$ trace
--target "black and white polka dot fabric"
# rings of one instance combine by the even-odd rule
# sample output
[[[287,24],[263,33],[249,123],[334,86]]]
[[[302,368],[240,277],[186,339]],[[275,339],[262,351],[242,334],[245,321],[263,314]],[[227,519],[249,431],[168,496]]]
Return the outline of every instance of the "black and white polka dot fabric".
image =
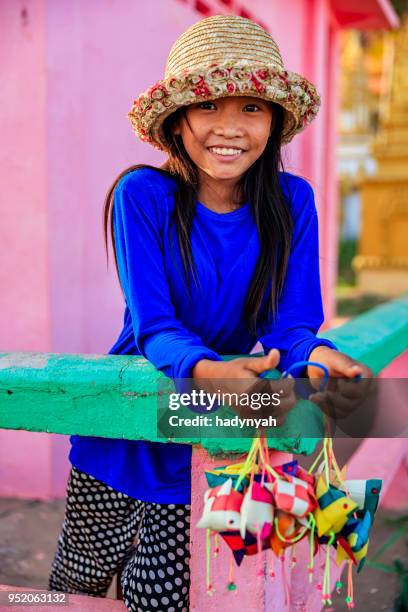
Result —
[[[72,467],[68,482],[65,514],[54,560],[52,564],[49,582],[50,590],[104,597],[115,574],[120,570],[124,603],[130,612],[189,612],[190,505],[173,504],[167,505],[139,501],[117,491],[87,474]]]

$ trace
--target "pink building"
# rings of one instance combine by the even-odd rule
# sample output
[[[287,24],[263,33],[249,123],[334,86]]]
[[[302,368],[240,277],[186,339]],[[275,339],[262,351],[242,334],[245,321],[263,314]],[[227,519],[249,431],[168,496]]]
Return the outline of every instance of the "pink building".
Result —
[[[334,314],[333,290],[337,266],[337,188],[335,172],[338,63],[338,35],[341,27],[370,28],[391,28],[399,23],[388,0],[361,0],[358,5],[350,0],[293,0],[289,3],[272,0],[156,0],[152,3],[130,0],[77,0],[52,2],[45,0],[3,0],[0,5],[2,29],[0,61],[2,76],[2,221],[0,225],[1,253],[0,339],[2,351],[31,351],[77,353],[107,353],[121,329],[123,306],[112,260],[107,272],[102,234],[102,206],[105,193],[118,173],[131,164],[143,162],[161,164],[164,156],[135,138],[126,117],[134,96],[162,75],[169,47],[183,30],[204,16],[230,12],[253,18],[268,28],[277,41],[288,69],[302,73],[317,85],[323,102],[317,119],[285,149],[286,168],[309,179],[314,188],[320,218],[322,278],[327,324]],[[46,498],[64,495],[68,463],[69,438],[62,436],[0,430],[0,495]]]

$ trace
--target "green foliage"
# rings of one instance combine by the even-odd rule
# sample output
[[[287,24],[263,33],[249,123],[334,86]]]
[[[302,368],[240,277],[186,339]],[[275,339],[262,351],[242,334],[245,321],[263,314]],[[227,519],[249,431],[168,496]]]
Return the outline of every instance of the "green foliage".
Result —
[[[341,317],[353,317],[368,311],[378,305],[387,302],[389,297],[371,294],[362,294],[350,297],[339,297],[337,301],[337,315]]]
[[[351,264],[353,259],[357,252],[357,239],[348,239],[346,240],[341,240],[339,247],[338,272],[339,285],[355,285],[355,274]]]
[[[339,246],[338,271],[337,312],[337,315],[341,317],[353,317],[365,312],[376,306],[389,300],[389,297],[375,294],[359,294],[356,287],[356,278],[355,273],[352,267],[352,261],[357,252],[357,248],[358,244],[357,239],[342,239]]]

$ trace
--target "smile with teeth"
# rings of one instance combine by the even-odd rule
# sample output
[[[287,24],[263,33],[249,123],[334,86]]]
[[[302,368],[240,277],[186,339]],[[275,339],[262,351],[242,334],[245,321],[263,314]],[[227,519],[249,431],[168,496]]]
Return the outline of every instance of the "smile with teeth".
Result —
[[[209,146],[209,150],[219,155],[228,156],[235,156],[243,153],[243,149],[231,148],[210,147]]]

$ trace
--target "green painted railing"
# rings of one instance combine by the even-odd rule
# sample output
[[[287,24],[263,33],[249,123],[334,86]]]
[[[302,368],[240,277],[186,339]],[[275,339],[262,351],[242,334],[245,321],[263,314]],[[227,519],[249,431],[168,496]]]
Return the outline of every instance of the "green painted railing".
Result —
[[[160,382],[165,376],[142,357],[132,356],[50,354],[34,353],[0,353],[0,428],[64,434],[74,434],[134,440],[164,441],[157,437],[157,405]],[[342,351],[367,364],[376,374],[408,348],[408,296],[404,296],[356,317],[340,327],[325,331],[324,336],[330,338]],[[248,450],[250,440],[237,438],[208,439],[192,438],[182,440],[187,443],[200,444],[212,453],[242,453]],[[311,454],[316,444],[317,438],[300,438],[274,439],[270,445],[279,450]],[[224,356],[229,359],[237,356]]]

